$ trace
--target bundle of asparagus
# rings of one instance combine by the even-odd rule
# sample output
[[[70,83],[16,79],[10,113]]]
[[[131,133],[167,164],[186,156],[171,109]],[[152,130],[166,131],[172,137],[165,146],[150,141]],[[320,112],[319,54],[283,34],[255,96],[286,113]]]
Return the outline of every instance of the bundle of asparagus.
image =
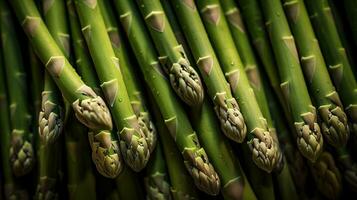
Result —
[[[25,0],[0,0],[0,154],[1,158],[0,177],[0,199],[148,199],[152,200],[191,199],[342,199],[357,193],[357,134],[355,58],[351,55],[356,50],[355,2],[348,0],[340,2],[329,0],[171,0]],[[22,44],[29,44],[25,49]]]

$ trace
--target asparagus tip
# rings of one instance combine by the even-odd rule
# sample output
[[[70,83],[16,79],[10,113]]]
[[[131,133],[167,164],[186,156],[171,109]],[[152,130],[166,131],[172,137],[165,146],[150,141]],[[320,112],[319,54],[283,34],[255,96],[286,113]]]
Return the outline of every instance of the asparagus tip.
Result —
[[[62,111],[61,107],[49,101],[45,101],[43,104],[42,109],[39,114],[39,135],[42,141],[46,144],[51,144],[55,141],[56,141],[62,132],[63,128],[63,118]]]
[[[46,199],[58,199],[59,195],[56,192],[56,179],[48,177],[40,177],[35,196],[35,198],[39,200]]]
[[[159,173],[161,172],[157,172],[149,176],[144,179],[145,183],[146,191],[147,191],[148,199],[171,199],[170,189],[170,185],[169,184],[165,179],[165,174]]]
[[[140,112],[139,116],[138,117],[139,124],[142,131],[145,136],[148,147],[150,151],[150,153],[154,151],[157,141],[157,132],[155,126],[147,112]]]
[[[89,132],[88,135],[90,144],[92,151],[92,159],[99,173],[108,178],[114,178],[119,175],[123,168],[122,161],[120,155],[120,150],[118,146],[117,141],[113,140],[110,132],[105,130],[95,132]]]

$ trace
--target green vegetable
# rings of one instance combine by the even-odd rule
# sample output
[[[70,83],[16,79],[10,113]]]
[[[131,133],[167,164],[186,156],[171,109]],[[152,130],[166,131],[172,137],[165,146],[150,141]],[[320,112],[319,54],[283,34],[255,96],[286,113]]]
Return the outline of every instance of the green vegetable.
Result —
[[[151,36],[160,56],[159,59],[165,72],[169,75],[170,82],[173,89],[184,102],[191,106],[199,106],[202,102],[204,98],[204,90],[200,78],[195,69],[191,66],[190,62],[186,56],[186,52],[185,51],[176,39],[167,17],[159,0],[137,0],[138,4]]]
[[[116,186],[116,190],[119,194],[119,199],[123,199],[138,200],[144,199],[144,195],[143,197],[144,192],[141,185],[141,181],[139,178],[138,174],[133,172],[129,167],[125,166],[124,165],[122,172],[115,180]]]
[[[351,125],[351,131],[357,134],[357,83],[353,73],[344,48],[340,39],[338,33],[328,2],[324,0],[316,0],[314,1],[305,1],[313,27],[322,50],[326,63],[329,67],[330,76],[333,81],[337,91],[340,96],[345,109],[345,111],[349,118]]]
[[[312,161],[316,161],[319,155],[322,151],[323,141],[319,126],[317,122],[316,110],[311,101],[300,65],[298,55],[293,36],[291,34],[288,23],[281,4],[279,0],[275,0],[265,1],[261,0],[261,4],[264,12],[267,27],[272,45],[272,48],[277,62],[277,66],[281,79],[281,87],[287,104],[293,120],[297,135],[297,145],[301,153],[307,158]]]
[[[94,63],[95,68],[101,83],[101,87],[112,112],[118,131],[121,152],[126,163],[135,171],[139,171],[143,169],[148,161],[150,156],[150,153],[146,139],[138,120],[130,103],[130,101],[119,66],[119,60],[116,56],[110,42],[110,39],[106,31],[105,24],[96,0],[95,1],[79,0],[74,0],[82,30],[84,36]]]
[[[255,164],[260,168],[268,172],[272,171],[276,164],[277,158],[277,145],[270,134],[266,119],[263,116],[253,90],[250,86],[248,79],[245,73],[244,68],[230,32],[225,16],[221,14],[222,10],[218,0],[207,0],[205,1],[197,1],[198,8],[200,11],[209,37],[218,57],[223,71],[229,83],[234,95],[238,102],[244,115],[248,131],[247,142],[252,152],[252,158]]]
[[[295,36],[302,68],[305,76],[305,80],[310,90],[310,93],[315,100],[321,119],[322,119],[321,126],[322,131],[328,143],[336,147],[340,147],[345,145],[349,137],[349,129],[347,123],[347,117],[343,109],[343,107],[338,94],[335,90],[327,70],[318,42],[316,38],[303,1],[289,0],[284,0],[284,6],[292,31]]]
[[[151,93],[154,97],[156,104],[161,106],[159,108],[169,132],[169,133],[174,139],[178,148],[184,157],[184,162],[187,169],[193,178],[197,187],[210,194],[217,194],[219,190],[219,179],[217,174],[210,162],[203,148],[200,147],[199,142],[195,133],[192,128],[188,118],[183,108],[172,91],[162,71],[156,56],[155,52],[149,50],[154,49],[149,37],[146,33],[145,27],[143,21],[140,20],[140,16],[135,7],[134,2],[121,0],[115,1],[115,2],[115,3],[121,22],[124,27],[134,52],[139,62],[140,67],[146,83]]]
[[[204,27],[196,8],[194,1],[183,1],[175,0],[171,2],[178,19],[198,67],[205,83],[207,87],[209,96],[214,103],[214,107],[223,132],[228,138],[240,143],[245,139],[247,129],[236,99],[232,96],[231,91],[222,71],[212,47],[210,43]]]
[[[122,168],[122,160],[119,147],[118,142],[113,134],[113,131],[98,131],[95,133],[102,133],[98,135],[89,134],[89,140],[92,151],[92,159],[99,173],[106,177],[115,178],[120,172]],[[94,89],[95,92],[99,95],[101,95],[101,91],[99,88],[99,82],[95,72],[94,67],[91,61],[88,50],[83,37],[80,30],[79,21],[75,12],[73,0],[68,0],[67,5],[69,20],[71,28],[71,35],[73,39],[73,46],[78,70],[80,74],[83,78],[84,82]],[[82,127],[83,131],[89,131],[83,127]]]
[[[100,96],[97,96],[91,88],[84,84],[80,78],[55,42],[41,18],[35,4],[34,0],[23,1],[21,0],[12,0],[11,4],[17,16],[18,20],[21,24],[38,56],[58,86],[66,100],[70,102],[76,114],[76,117],[84,124],[88,127],[94,129],[112,129],[112,123],[110,113],[105,103]]]
[[[0,19],[1,37],[3,53],[5,75],[5,80],[7,81],[9,106],[10,114],[10,127],[11,133],[10,152],[10,161],[12,172],[15,176],[22,176],[28,174],[32,169],[34,165],[35,159],[33,147],[31,139],[32,135],[30,132],[30,118],[27,95],[27,87],[24,61],[22,56],[20,42],[14,24],[13,17],[7,4],[4,0],[0,0],[0,12],[1,14]]]
[[[160,199],[164,200],[165,199],[171,199],[170,186],[170,184],[168,180],[168,173],[166,168],[166,164],[163,153],[162,147],[160,143],[158,143],[157,146],[154,151],[153,155],[148,163],[147,169],[146,172],[144,179],[145,187],[147,194],[147,199],[151,200]]]
[[[124,41],[121,34],[125,34],[123,30],[120,30],[116,23],[114,13],[109,1],[99,0],[99,5],[104,21],[106,25],[106,29],[116,56],[119,58],[120,69],[123,74],[124,81],[126,86],[130,101],[130,102],[137,117],[138,117],[139,123],[145,136],[150,152],[154,150],[156,144],[157,136],[156,130],[154,124],[153,124],[145,102],[144,93],[140,85],[140,80],[135,76],[135,72],[133,66],[137,65],[136,63],[132,62],[130,58],[128,53],[129,49],[127,44]]]

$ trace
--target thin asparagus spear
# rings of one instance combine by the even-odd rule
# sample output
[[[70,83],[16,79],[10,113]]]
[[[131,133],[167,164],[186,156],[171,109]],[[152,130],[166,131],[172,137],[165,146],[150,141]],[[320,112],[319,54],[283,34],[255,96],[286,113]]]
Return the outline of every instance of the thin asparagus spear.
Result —
[[[152,44],[146,33],[145,27],[135,6],[134,2],[121,0],[117,0],[115,3],[119,16],[124,27],[135,54],[138,59],[140,67],[147,85],[156,102],[159,106],[160,111],[163,116],[164,121],[170,132],[165,134],[170,134],[174,139],[177,146],[184,158],[185,166],[193,178],[195,183],[198,188],[210,194],[218,194],[220,182],[216,172],[209,160],[204,149],[200,147],[199,142],[195,133],[192,128],[188,118],[182,106],[178,101],[171,89],[161,69],[156,55]]]
[[[225,16],[221,14],[222,10],[218,0],[210,0],[208,1],[197,1],[197,6],[201,13],[208,35],[215,50],[226,78],[230,84],[234,96],[238,102],[244,115],[248,131],[247,142],[252,152],[252,158],[255,164],[260,168],[270,173],[276,164],[277,158],[278,145],[273,139],[268,127],[267,122],[260,109],[253,90],[250,86],[247,76],[244,71],[244,68],[230,32]]]
[[[91,88],[85,85],[63,54],[51,36],[40,15],[33,0],[24,1],[20,0],[11,0],[11,4],[17,16],[18,20],[21,24],[38,56],[55,81],[60,90],[67,101],[70,102],[76,114],[76,117],[84,124],[88,127],[94,129],[112,129],[112,122],[109,110],[102,98],[96,95]]]
[[[10,114],[8,104],[8,100],[6,88],[5,73],[2,57],[2,49],[0,49],[0,111],[1,109],[0,116],[0,131],[1,129],[0,138],[0,148],[2,176],[3,192],[5,199],[28,199],[28,194],[26,190],[22,190],[18,185],[15,178],[12,173],[12,170],[10,162],[10,153],[9,151],[11,146],[10,142],[11,138],[10,119],[9,116]]]
[[[357,82],[354,76],[343,45],[339,37],[338,33],[328,2],[324,0],[317,0],[313,1],[305,1],[315,33],[319,41],[320,46],[325,59],[326,64],[328,65],[330,74],[339,95],[345,108],[345,112],[349,117],[351,131],[357,134]]]
[[[130,103],[130,101],[119,66],[119,61],[115,54],[110,42],[110,38],[107,34],[104,21],[97,3],[97,1],[78,0],[74,0],[75,6],[79,17],[82,30],[92,58],[94,63],[95,68],[101,83],[101,87],[112,112],[118,130],[118,134],[120,142],[120,146],[123,157],[126,163],[135,171],[139,171],[144,168],[150,156],[150,153],[146,139],[138,120]]]
[[[69,109],[67,112],[66,126],[64,127],[65,139],[66,155],[67,171],[67,179],[68,197],[70,200],[81,199],[96,200],[96,180],[93,172],[90,154],[90,146],[88,145],[87,134],[87,128],[78,121],[75,117],[73,110]]]
[[[145,102],[144,93],[140,85],[140,80],[135,76],[135,72],[133,66],[137,63],[134,64],[129,57],[129,49],[127,45],[123,40],[121,34],[125,34],[124,31],[120,30],[118,25],[115,19],[114,13],[109,1],[99,0],[99,5],[106,27],[107,32],[111,42],[115,54],[119,59],[120,69],[123,74],[124,81],[129,95],[130,102],[137,117],[138,117],[139,123],[145,136],[150,152],[154,150],[156,144],[157,136],[156,130],[154,124],[153,124]]]
[[[186,55],[185,51],[176,39],[172,29],[159,0],[138,0],[137,2],[144,18],[149,31],[160,56],[159,59],[167,74],[169,74],[169,78],[172,88],[185,103],[191,106],[199,106],[202,102],[204,98],[204,90],[199,76],[195,69],[191,65]]]
[[[16,32],[12,16],[7,3],[3,0],[0,0],[0,6],[1,20],[0,18],[2,49],[7,51],[3,51],[4,65],[7,84],[10,89],[8,90],[11,128],[10,162],[14,176],[22,176],[29,173],[32,169],[34,165],[34,153],[31,139],[32,135],[30,132],[30,117],[28,105],[27,90],[25,68],[23,61],[19,39]]]
[[[291,34],[288,23],[281,4],[278,0],[265,1],[261,0],[261,4],[263,9],[269,34],[277,64],[278,69],[281,79],[281,87],[292,117],[297,134],[297,142],[300,152],[307,158],[312,161],[316,161],[319,155],[322,151],[323,141],[319,126],[317,123],[316,109],[312,104],[304,79],[300,65],[297,50],[295,44],[294,38]]]
[[[317,188],[326,198],[333,199],[338,199],[341,194],[342,186],[341,176],[339,171],[335,164],[334,158],[332,156],[329,152],[325,151],[324,151],[319,158],[314,164],[310,165],[311,173],[316,183]]]
[[[211,99],[214,103],[215,111],[221,125],[221,128],[224,134],[229,138],[240,143],[245,139],[247,129],[236,99],[232,96],[231,91],[222,71],[204,28],[198,12],[197,11],[194,1],[183,1],[175,0],[171,2],[178,19],[191,50],[202,77],[208,89],[208,93]]]
[[[349,129],[347,123],[347,117],[343,109],[343,106],[330,78],[318,42],[316,38],[303,1],[289,0],[284,0],[284,6],[292,31],[295,36],[302,67],[305,77],[305,79],[310,90],[310,94],[313,96],[318,107],[319,114],[322,120],[321,124],[322,132],[327,140],[327,142],[335,147],[340,147],[345,145],[349,137]],[[296,10],[300,10],[297,14]]]
[[[125,200],[126,199],[135,200],[139,200],[144,199],[142,185],[141,187],[141,183],[139,180],[138,174],[131,170],[131,168],[124,166],[121,174],[115,179],[116,189],[118,191],[119,195],[119,199]]]
[[[122,168],[122,160],[118,143],[113,132],[103,131],[105,132],[99,132],[99,135],[89,134],[89,140],[92,151],[92,159],[99,173],[106,177],[114,178],[119,174]],[[72,0],[68,0],[67,5],[69,20],[71,28],[71,34],[73,41],[73,46],[78,70],[83,78],[84,82],[90,86],[99,95],[101,95],[101,91],[99,88],[99,82],[97,77],[83,37],[80,30],[79,21],[75,12],[75,8]]]
[[[197,191],[195,186],[192,181],[192,178],[187,172],[184,168],[185,168],[181,153],[179,151],[175,146],[175,142],[168,134],[169,130],[164,122],[164,120],[157,105],[154,101],[153,96],[150,96],[149,100],[153,109],[153,115],[155,119],[158,132],[160,137],[159,138],[162,145],[165,158],[170,179],[170,188],[172,199],[176,200],[187,199],[193,200],[194,199],[199,199],[198,195],[198,191]]]
[[[159,199],[163,200],[167,200],[172,199],[170,191],[170,184],[168,180],[168,173],[166,167],[166,163],[164,157],[162,148],[160,143],[158,143],[150,160],[147,167],[146,173],[144,179],[145,187],[147,194],[147,199],[152,200]]]

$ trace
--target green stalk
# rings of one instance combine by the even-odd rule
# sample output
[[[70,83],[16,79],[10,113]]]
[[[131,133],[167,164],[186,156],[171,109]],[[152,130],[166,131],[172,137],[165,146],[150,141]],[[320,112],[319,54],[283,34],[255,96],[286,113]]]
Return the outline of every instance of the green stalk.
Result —
[[[79,199],[96,200],[96,182],[94,174],[92,168],[90,153],[90,147],[87,140],[87,128],[80,123],[76,118],[72,110],[69,110],[67,114],[69,119],[66,119],[66,126],[64,127],[65,137],[66,156],[67,170],[67,178],[68,198],[72,200]]]
[[[89,134],[89,140],[92,151],[92,159],[99,173],[106,177],[113,178],[119,174],[122,167],[122,160],[118,143],[112,131],[104,131],[95,133],[102,133],[98,135]],[[71,34],[73,41],[73,45],[77,66],[79,72],[83,78],[84,82],[94,89],[95,92],[99,95],[101,95],[101,91],[99,88],[99,82],[97,77],[86,45],[83,37],[80,30],[79,21],[75,12],[75,8],[72,0],[67,0],[67,7],[70,25],[71,27]],[[88,130],[82,127],[82,129]]]
[[[124,27],[135,54],[138,59],[140,67],[146,83],[157,104],[163,117],[165,123],[170,132],[169,133],[174,139],[177,146],[184,158],[184,162],[187,169],[193,178],[195,183],[198,188],[210,194],[218,194],[220,182],[215,170],[209,161],[204,149],[200,147],[197,137],[182,106],[174,94],[161,69],[155,51],[149,51],[154,49],[149,37],[146,33],[145,26],[138,12],[133,1],[116,0],[115,3],[119,16]]]
[[[319,158],[314,164],[310,165],[311,173],[316,183],[317,188],[326,198],[333,199],[338,199],[341,194],[342,190],[342,185],[341,176],[339,171],[335,164],[334,158],[332,156],[329,152],[325,151],[324,151]]]
[[[326,63],[329,67],[330,76],[333,81],[338,93],[340,96],[351,124],[351,130],[355,133],[357,133],[357,88],[357,83],[351,68],[352,67],[348,60],[345,50],[340,38],[327,0],[316,0],[314,1],[305,1],[315,33],[320,43],[322,52]]]
[[[173,6],[178,19],[191,50],[202,77],[208,89],[208,93],[215,106],[215,111],[220,122],[223,133],[229,138],[240,143],[245,139],[246,133],[246,126],[237,102],[232,96],[231,91],[222,71],[204,28],[198,12],[197,12],[195,4],[193,1],[178,1],[176,0],[171,2]]]
[[[281,104],[285,103],[283,97],[280,86],[280,80],[279,75],[276,68],[276,63],[274,57],[273,51],[272,51],[269,39],[266,33],[264,22],[264,18],[259,5],[258,0],[237,0],[242,12],[243,19],[246,23],[248,32],[251,38],[256,51],[259,58],[269,78],[270,83],[274,90]],[[244,63],[245,59],[242,58]]]
[[[191,106],[199,106],[202,102],[204,98],[204,90],[199,76],[195,69],[191,65],[182,46],[176,39],[167,17],[159,0],[138,0],[137,2],[145,21],[145,22],[160,56],[159,59],[165,72],[169,75],[171,86],[181,99],[187,104]]]
[[[206,150],[208,155],[212,159],[212,164],[216,169],[221,181],[221,190],[225,199],[256,199],[255,195],[249,183],[244,181],[244,173],[241,169],[240,163],[234,154],[232,149],[230,145],[224,136],[220,132],[220,130],[209,101],[205,99],[201,108],[195,108],[190,111],[190,115],[194,127],[197,131],[197,134],[200,140],[202,145]]]
[[[10,157],[10,162],[14,176],[22,176],[29,173],[32,169],[34,165],[35,159],[31,137],[32,139],[32,133],[30,133],[30,117],[28,105],[27,90],[25,67],[22,56],[20,43],[15,28],[13,18],[7,3],[3,0],[1,0],[0,3],[0,22],[2,46],[6,51],[3,51],[4,65],[7,84],[9,88],[8,93],[10,114],[11,134]]]
[[[120,142],[120,146],[123,157],[126,163],[135,171],[139,171],[143,169],[149,160],[150,154],[146,138],[139,124],[139,121],[130,103],[130,100],[128,94],[119,65],[119,60],[115,55],[114,51],[111,45],[110,39],[106,31],[105,24],[96,0],[95,1],[85,0],[74,0],[75,6],[79,17],[82,30],[84,36],[94,63],[95,68],[101,83],[101,87],[112,112],[118,130],[118,134]]]
[[[234,96],[237,100],[241,108],[241,112],[245,115],[244,116],[248,131],[247,142],[252,152],[252,158],[255,164],[260,168],[270,173],[276,164],[277,158],[278,145],[273,139],[268,127],[267,121],[263,116],[253,90],[250,86],[247,76],[245,73],[244,68],[230,32],[225,16],[221,14],[222,10],[218,0],[208,0],[204,1],[197,1],[197,6],[201,13],[208,35],[215,50],[226,78],[230,84]]]
[[[170,186],[170,184],[168,180],[168,173],[166,168],[166,164],[163,153],[162,147],[160,143],[158,143],[157,146],[154,151],[153,155],[148,164],[144,179],[145,187],[147,194],[147,199],[152,200],[159,199],[163,200],[168,199],[166,200],[171,199]]]
[[[157,136],[156,130],[154,124],[153,124],[145,102],[144,93],[140,85],[140,80],[135,76],[135,72],[133,66],[137,63],[132,62],[129,56],[129,49],[128,45],[124,41],[121,34],[125,34],[123,30],[120,30],[115,19],[114,13],[109,1],[99,0],[99,5],[106,27],[107,32],[111,42],[115,54],[119,59],[120,69],[123,74],[124,81],[129,95],[130,102],[137,117],[138,117],[139,123],[145,136],[150,152],[154,150],[156,144]]]
[[[199,199],[198,195],[198,191],[197,191],[195,186],[192,181],[192,177],[188,173],[186,169],[185,171],[184,161],[180,152],[175,146],[175,142],[168,134],[169,130],[164,122],[164,120],[157,105],[154,101],[153,96],[150,96],[151,104],[153,108],[153,113],[158,131],[160,137],[159,138],[163,148],[164,158],[165,158],[170,180],[170,188],[172,199],[176,200],[187,199]]]
[[[51,36],[36,7],[34,0],[23,1],[21,0],[12,0],[11,4],[17,16],[18,20],[21,24],[38,56],[58,86],[66,100],[70,102],[76,114],[76,116],[83,124],[92,129],[112,129],[112,122],[109,110],[101,97],[97,96],[91,88],[84,84],[69,62],[56,44],[54,40]]]
[[[281,4],[279,0],[275,0],[265,1],[261,0],[261,4],[264,12],[267,27],[273,48],[272,48],[277,62],[277,66],[281,79],[281,87],[287,104],[293,120],[297,135],[297,145],[300,151],[305,157],[314,162],[322,151],[323,141],[319,126],[317,122],[316,110],[311,101],[300,65],[297,50],[295,44],[294,38],[291,34],[290,29]]]
[[[316,103],[320,116],[322,120],[321,124],[322,132],[327,140],[327,142],[335,147],[339,147],[343,146],[347,143],[349,136],[349,129],[347,123],[347,117],[343,109],[343,106],[331,80],[318,43],[316,38],[303,1],[291,0],[284,0],[284,6],[292,31],[295,36],[302,67],[305,77],[306,82],[309,88],[310,92]]]
[[[12,173],[12,168],[10,162],[10,152],[9,152],[11,145],[11,137],[10,120],[9,116],[10,114],[8,104],[8,100],[6,88],[5,74],[5,70],[2,57],[2,49],[0,49],[0,111],[1,109],[0,116],[0,127],[1,131],[0,136],[0,148],[2,176],[3,194],[5,199],[27,199],[28,197],[27,191],[21,190],[16,182],[16,180]]]
[[[119,199],[126,200],[124,199],[136,200],[140,200],[144,199],[143,192],[144,194],[144,192],[141,185],[141,181],[139,181],[139,177],[137,173],[134,173],[129,167],[125,166],[124,165],[122,172],[115,180],[116,186],[116,190],[118,191],[119,195]]]

